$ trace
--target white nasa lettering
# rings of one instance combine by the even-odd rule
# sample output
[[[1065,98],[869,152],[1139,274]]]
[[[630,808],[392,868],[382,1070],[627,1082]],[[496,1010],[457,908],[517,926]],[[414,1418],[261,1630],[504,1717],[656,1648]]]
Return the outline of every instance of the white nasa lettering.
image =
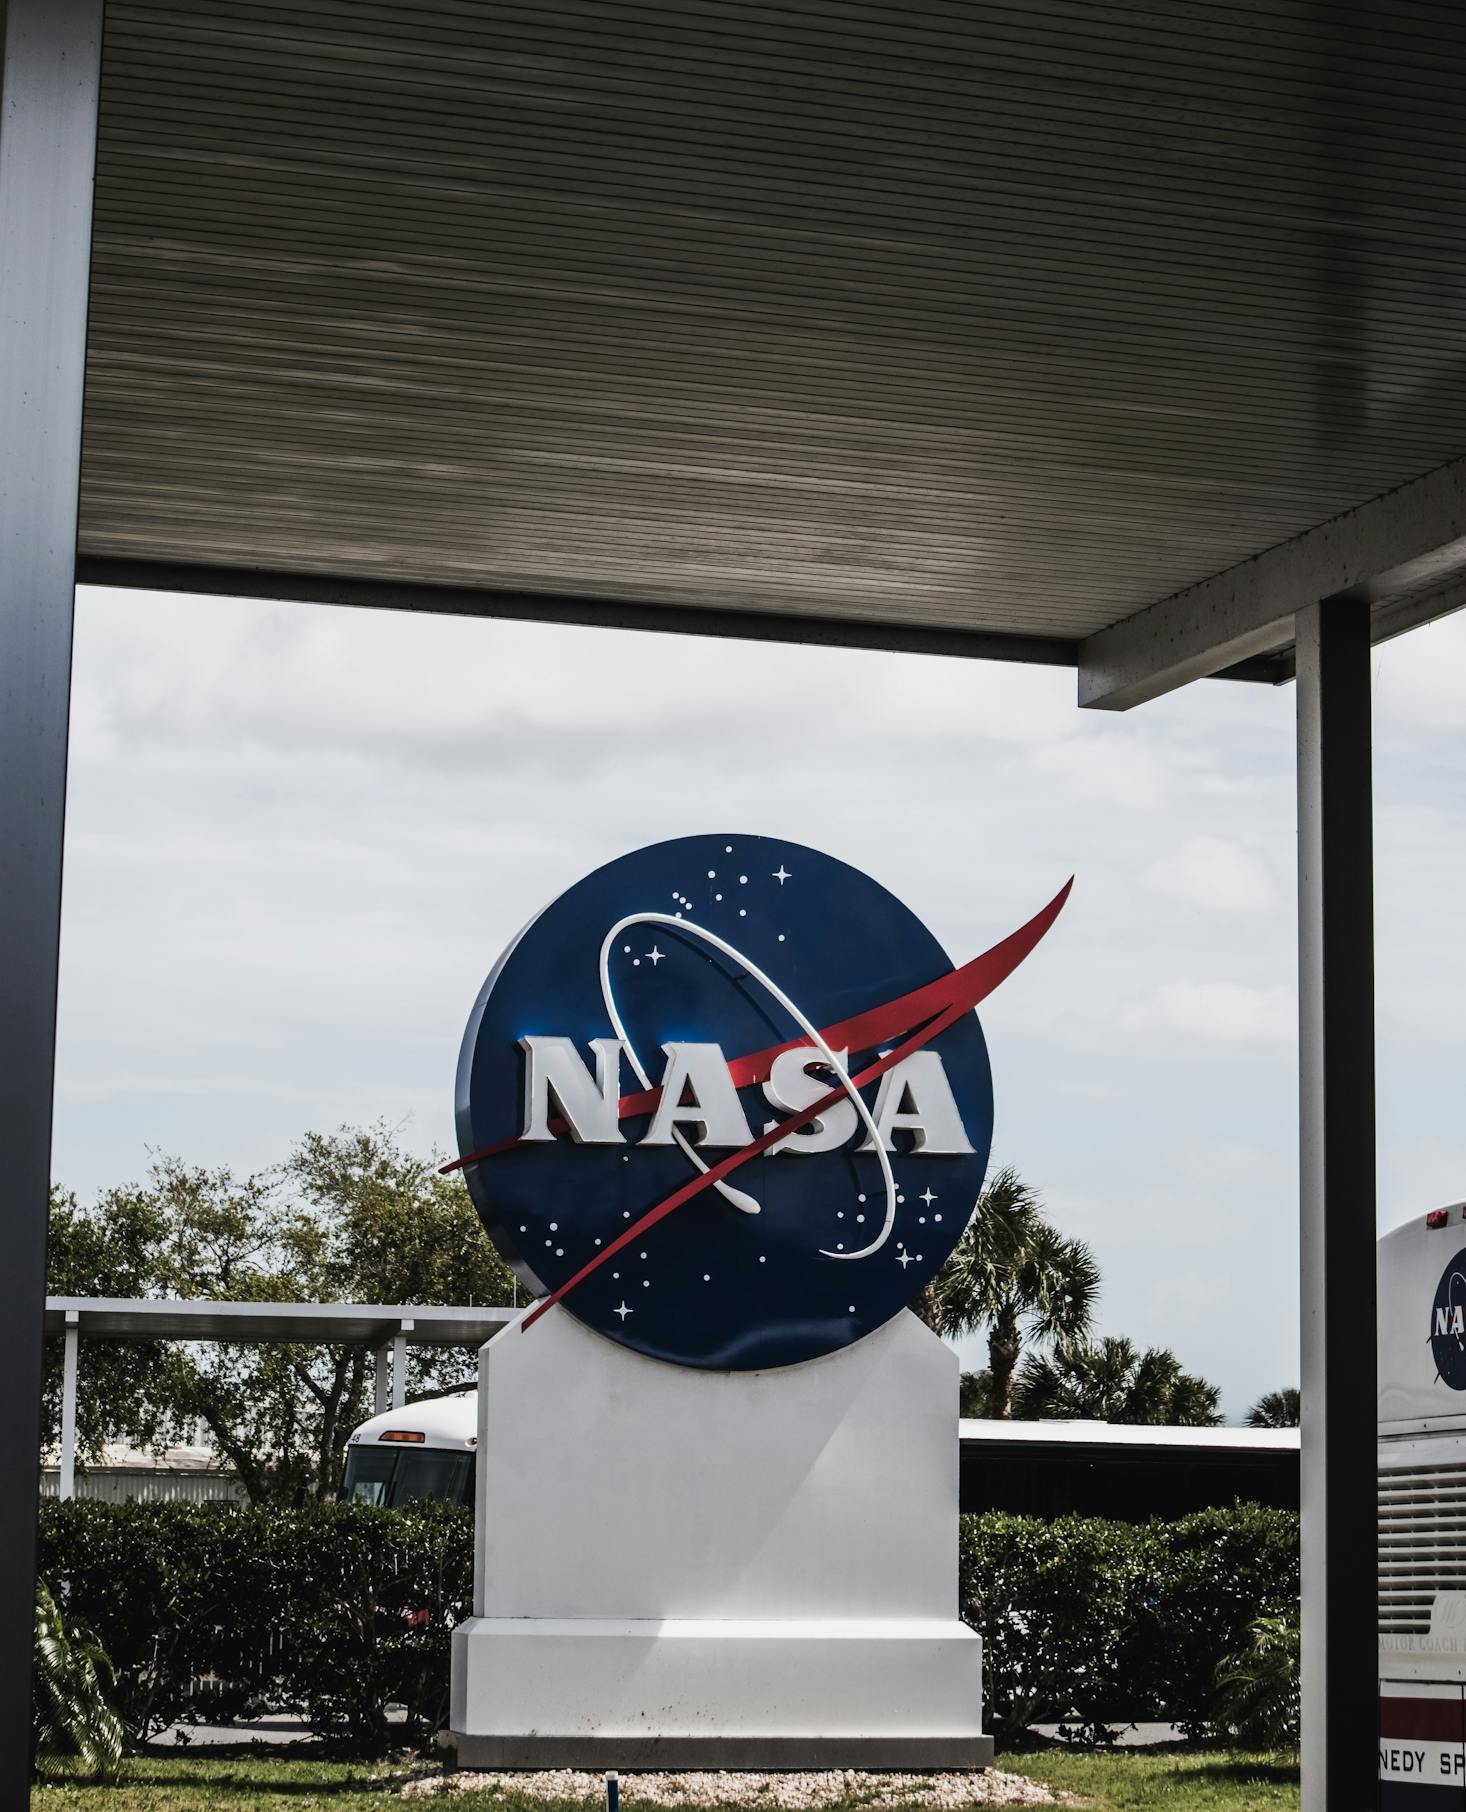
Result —
[[[661,1085],[661,1095],[643,1143],[650,1146],[671,1145],[675,1126],[692,1125],[698,1129],[692,1140],[695,1145],[736,1148],[751,1143],[752,1136],[721,1048],[715,1043],[668,1042],[662,1046],[668,1058]]]
[[[762,1087],[765,1096],[773,1107],[792,1113],[806,1107],[830,1093],[835,1081],[820,1053],[805,1045],[781,1052],[772,1064],[769,1078]],[[768,1149],[766,1156],[814,1154],[832,1151],[843,1145],[857,1129],[858,1119],[854,1104],[846,1097]],[[833,1052],[842,1068],[848,1070],[848,1051]],[[765,1122],[763,1132],[772,1131],[777,1122]],[[822,1066],[823,1074],[811,1073],[816,1066]]]
[[[912,1152],[933,1155],[971,1154],[974,1149],[968,1138],[939,1053],[923,1049],[904,1059],[882,1076],[873,1116],[886,1151],[894,1151],[893,1132],[906,1131],[912,1135]],[[860,1149],[866,1151],[875,1149],[869,1136]]]
[[[610,1036],[591,1040],[594,1077],[571,1038],[530,1034],[518,1040],[526,1055],[523,1142],[546,1142],[556,1138],[550,1120],[558,1117],[576,1143],[624,1144],[619,1115],[621,1040]],[[717,1043],[672,1041],[663,1045],[667,1058],[656,1108],[642,1143],[655,1147],[683,1141],[700,1146],[739,1148],[753,1139],[725,1054]],[[910,1134],[910,1155],[959,1155],[973,1152],[939,1053],[923,1050],[906,1058],[882,1076],[872,1117],[884,1151],[893,1152],[895,1132]],[[791,1114],[803,1110],[838,1086],[823,1055],[806,1044],[780,1053],[773,1061],[763,1092],[771,1105]],[[769,1147],[767,1155],[825,1153],[841,1148],[859,1128],[855,1104],[847,1096]],[[848,1051],[832,1053],[843,1069],[848,1063]],[[875,1151],[874,1138],[867,1136],[859,1151]],[[1462,1310],[1456,1309],[1456,1328],[1462,1329]],[[779,1122],[769,1121],[762,1130],[772,1132]]]
[[[549,1141],[555,1137],[549,1126],[552,1099],[575,1141],[594,1144],[625,1143],[619,1123],[621,1041],[615,1038],[596,1038],[590,1046],[596,1060],[596,1074],[593,1079],[570,1038],[555,1036],[528,1035],[518,1040],[526,1055],[523,1141]]]
[[[1435,1311],[1435,1335],[1440,1336],[1466,1333],[1466,1312],[1460,1304],[1452,1310],[1438,1307]]]

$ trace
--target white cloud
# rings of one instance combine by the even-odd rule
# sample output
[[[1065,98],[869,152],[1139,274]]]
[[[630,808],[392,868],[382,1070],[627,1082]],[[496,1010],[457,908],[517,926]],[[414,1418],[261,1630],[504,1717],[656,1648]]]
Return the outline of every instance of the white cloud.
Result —
[[[1137,1036],[1171,1032],[1203,1044],[1262,1049],[1285,1048],[1297,1042],[1297,997],[1284,987],[1259,987],[1227,980],[1205,981],[1178,979],[1164,983],[1147,998],[1125,1009],[1120,1019],[1125,1031]]]
[[[1397,1140],[1388,1126],[1379,1157],[1379,1223],[1382,1229],[1394,1227],[1431,1209],[1466,1199],[1466,1141],[1436,1138]]]
[[[1278,891],[1266,862],[1255,852],[1228,838],[1202,835],[1187,838],[1178,848],[1154,861],[1145,872],[1145,882],[1152,890],[1166,897],[1219,912],[1238,913],[1262,913],[1278,906]]]
[[[1043,946],[981,1010],[993,1059],[1001,1149],[1102,1256],[1105,1330],[1172,1345],[1237,1405],[1296,1374],[1293,1237],[1293,702],[1287,691],[1205,683],[1127,715],[1077,713],[1073,675],[1059,670],[273,604],[83,592],[79,606],[69,803],[56,1149],[57,1176],[85,1190],[137,1173],[150,1145],[248,1169],[272,1161],[306,1128],[387,1115],[424,1148],[449,1143],[456,1044],[483,973],[523,921],[589,867],[639,843],[711,826],[766,830],[816,844],[871,871],[904,896],[958,961],[1009,932],[1076,872],[1075,896]],[[1381,650],[1377,750],[1382,1201],[1392,1215],[1466,1193],[1466,1152],[1452,1144],[1466,1068],[1466,945],[1458,934],[1466,881],[1466,723],[1456,701],[1466,658],[1466,618]],[[1174,1307],[1198,1268],[1229,1314]]]
[[[1466,726],[1466,664],[1462,657],[1466,639],[1460,616],[1440,620],[1386,644],[1377,654],[1374,694],[1376,716],[1382,728],[1419,737],[1424,731],[1460,734]]]
[[[1154,1279],[1150,1286],[1151,1298],[1158,1312],[1168,1316],[1181,1315],[1186,1320],[1227,1311],[1233,1295],[1230,1280],[1213,1272],[1202,1273],[1193,1269],[1181,1273]]]
[[[1165,765],[1156,752],[1136,736],[1123,740],[1092,734],[1056,739],[1033,752],[1033,766],[1039,776],[1060,784],[1078,799],[1131,812],[1155,814],[1164,808],[1170,795]]]
[[[1094,1242],[1104,1269],[1103,1328],[1174,1347],[1187,1365],[1223,1384],[1234,1415],[1261,1390],[1296,1381],[1293,697],[1287,689],[1201,684],[1127,715],[1077,713],[1072,674],[1060,670],[274,604],[84,592],[79,605],[70,778],[56,1145],[57,1176],[85,1190],[137,1173],[151,1145],[248,1169],[272,1161],[305,1128],[387,1115],[422,1148],[449,1143],[456,1044],[482,974],[525,918],[591,866],[641,842],[718,825],[796,836],[868,869],[907,899],[959,961],[1010,930],[1077,872],[1075,895],[1048,940],[981,1010],[993,1061],[1001,1152],[1044,1192],[1058,1223]],[[1466,1144],[1455,1137],[1466,1074],[1466,710],[1466,616],[1378,650],[1376,753],[1381,1213],[1387,1222],[1466,1194]]]

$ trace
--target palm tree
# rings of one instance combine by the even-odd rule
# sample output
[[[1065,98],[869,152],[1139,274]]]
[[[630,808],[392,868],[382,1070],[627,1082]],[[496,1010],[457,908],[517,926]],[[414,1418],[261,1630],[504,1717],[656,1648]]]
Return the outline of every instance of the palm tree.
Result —
[[[1184,1371],[1170,1349],[1151,1348],[1142,1353],[1127,1338],[1110,1336],[1096,1344],[1069,1348],[1049,1358],[1027,1357],[1016,1381],[1015,1398],[1018,1415],[1025,1419],[1085,1419],[1128,1424],[1214,1426],[1220,1423],[1218,1387]]]
[[[936,1333],[953,1338],[988,1327],[989,1415],[1007,1420],[1013,1416],[1013,1379],[1025,1342],[1042,1341],[1061,1353],[1087,1337],[1099,1284],[1098,1265],[1086,1244],[1061,1236],[1043,1216],[1039,1199],[1011,1166],[998,1170],[980,1196],[972,1220],[950,1258],[913,1307]]]
[[[1274,1429],[1299,1427],[1300,1423],[1300,1393],[1296,1387],[1287,1387],[1281,1390],[1265,1393],[1249,1411],[1246,1420],[1248,1426]]]
[[[1222,1658],[1216,1672],[1216,1710],[1219,1722],[1249,1748],[1276,1750],[1298,1746],[1301,1713],[1300,1632],[1296,1610],[1290,1615],[1259,1617],[1251,1626],[1245,1648]]]
[[[37,1773],[48,1782],[74,1776],[105,1781],[115,1780],[121,1768],[125,1731],[103,1692],[113,1681],[112,1665],[93,1635],[82,1629],[67,1630],[51,1592],[43,1581],[37,1581],[34,1650],[32,1717],[33,1764]]]

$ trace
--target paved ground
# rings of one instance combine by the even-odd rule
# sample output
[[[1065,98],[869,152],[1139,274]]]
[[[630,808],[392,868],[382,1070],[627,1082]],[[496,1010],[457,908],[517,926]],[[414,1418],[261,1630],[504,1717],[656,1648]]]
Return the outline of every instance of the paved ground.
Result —
[[[257,1742],[270,1745],[280,1745],[310,1740],[310,1733],[303,1720],[281,1716],[265,1718],[253,1722],[227,1726],[220,1725],[188,1724],[169,1728],[154,1738],[153,1743],[166,1748],[199,1748]]]
[[[1115,1735],[1118,1748],[1137,1748],[1182,1741],[1182,1733],[1177,1725],[1166,1723],[1146,1722],[1131,1725],[1114,1724],[1109,1727]],[[1040,1724],[1032,1727],[1037,1734],[1052,1739],[1059,1738],[1061,1726],[1054,1724]]]

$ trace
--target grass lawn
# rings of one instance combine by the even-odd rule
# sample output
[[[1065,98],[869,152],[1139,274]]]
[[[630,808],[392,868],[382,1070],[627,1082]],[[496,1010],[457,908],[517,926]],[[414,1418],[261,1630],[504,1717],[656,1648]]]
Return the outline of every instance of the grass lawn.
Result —
[[[1171,1812],[1247,1812],[1296,1811],[1299,1804],[1299,1772],[1296,1757],[1279,1758],[1220,1751],[1198,1752],[1167,1749],[1159,1751],[1122,1751],[1109,1754],[1050,1752],[998,1759],[1001,1766],[1093,1802],[1095,1806],[1123,1812],[1141,1808],[1159,1808]]]
[[[395,1800],[393,1786],[407,1770],[387,1764],[349,1763],[253,1753],[234,1757],[145,1756],[128,1761],[123,1781],[116,1787],[40,1786],[33,1793],[32,1812],[222,1812],[249,1807],[318,1808],[325,1812],[381,1812]],[[1297,1762],[1226,1752],[1165,1751],[1106,1754],[1054,1752],[999,1758],[999,1766],[1081,1797],[1086,1806],[1118,1812],[1157,1807],[1164,1812],[1294,1812],[1298,1804]],[[506,1794],[454,1794],[397,1802],[415,1812],[554,1812],[547,1802]],[[623,1782],[623,1800],[635,1806],[633,1778]]]

